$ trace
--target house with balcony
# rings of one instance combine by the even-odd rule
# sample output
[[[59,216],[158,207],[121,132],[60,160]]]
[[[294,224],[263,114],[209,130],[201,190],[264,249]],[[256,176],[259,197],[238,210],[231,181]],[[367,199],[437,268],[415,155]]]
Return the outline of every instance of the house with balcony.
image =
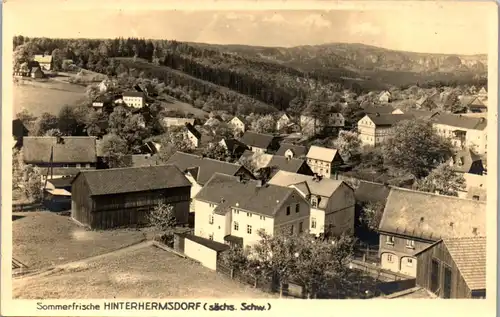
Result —
[[[428,247],[442,239],[453,238],[463,238],[481,236],[486,235],[486,202],[465,199],[449,196],[445,196],[399,188],[391,188],[379,226],[380,240],[379,244],[380,268],[392,271],[412,277],[416,277],[418,265],[417,254]]]
[[[239,177],[216,173],[211,178],[193,199],[196,211],[195,224],[195,235],[222,243],[238,245],[242,247],[255,245],[260,239],[258,232],[262,230],[271,235],[281,232],[287,232],[291,234],[298,234],[309,231],[310,207],[308,202],[296,189],[263,183],[259,180],[249,180]]]
[[[487,153],[487,120],[483,117],[471,117],[463,115],[441,113],[433,118],[433,126],[438,134],[446,138],[449,138],[455,147],[458,149],[470,148],[476,154],[482,155]]]
[[[324,177],[329,178],[335,172],[337,168],[344,164],[343,160],[337,150],[333,149],[316,146],[311,146],[306,156],[307,163],[313,172]]]
[[[269,184],[293,188],[297,190],[311,205],[309,228],[309,232],[317,236],[324,234],[330,236],[336,236],[345,233],[349,234],[354,232],[355,218],[355,200],[354,191],[349,185],[342,181],[318,176],[311,176],[283,171],[279,171],[270,179]]]

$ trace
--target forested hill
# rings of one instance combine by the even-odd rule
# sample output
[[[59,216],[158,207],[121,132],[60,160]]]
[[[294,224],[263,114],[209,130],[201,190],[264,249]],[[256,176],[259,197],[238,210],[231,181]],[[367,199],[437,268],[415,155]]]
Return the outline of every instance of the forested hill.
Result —
[[[45,53],[53,56],[55,70],[62,69],[64,59],[72,59],[78,66],[109,75],[117,75],[125,72],[139,76],[156,78],[168,85],[183,86],[185,100],[208,99],[207,95],[211,96],[214,102],[241,105],[251,104],[251,109],[258,108],[260,112],[265,112],[286,109],[292,100],[305,98],[319,92],[335,93],[348,89],[356,93],[380,90],[395,86],[426,85],[430,86],[483,85],[485,79],[479,63],[466,69],[458,67],[459,61],[451,57],[441,57],[439,70],[416,71],[416,56],[427,56],[421,54],[396,52],[360,45],[356,46],[342,45],[307,46],[287,49],[240,46],[225,46],[189,43],[166,40],[147,40],[134,38],[102,39],[69,39],[27,38],[17,35],[14,39],[14,64],[28,60],[35,54]],[[138,64],[138,58],[145,61]]]

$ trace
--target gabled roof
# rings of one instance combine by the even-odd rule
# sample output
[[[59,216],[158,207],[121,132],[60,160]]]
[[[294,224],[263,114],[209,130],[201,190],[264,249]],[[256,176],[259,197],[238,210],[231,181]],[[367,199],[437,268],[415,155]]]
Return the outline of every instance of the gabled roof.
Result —
[[[338,153],[337,149],[333,149],[322,147],[316,146],[312,145],[314,146],[311,146],[306,156],[307,156],[308,159],[314,159],[324,161],[333,162],[333,161]]]
[[[231,138],[232,139],[224,139],[220,141],[225,143],[227,149],[230,153],[234,153],[238,151],[238,150],[245,151],[247,148],[247,146],[239,141],[235,139]]]
[[[291,188],[268,184],[259,185],[261,181],[253,180],[240,180],[238,177],[217,173],[212,176],[212,177],[203,187],[194,199],[200,200],[213,203],[217,205],[221,204],[226,207],[223,210],[228,211],[229,207],[233,207],[263,215],[273,217],[288,197],[295,193],[295,190]]]
[[[245,119],[244,121],[241,117],[237,116],[235,116],[230,120],[229,121],[229,122],[234,121],[232,120],[239,121],[244,124],[245,124]]]
[[[35,164],[40,163],[50,163],[51,147],[53,147],[53,163],[94,163],[97,161],[96,148],[96,137],[65,136],[61,138],[62,143],[58,143],[58,137],[41,136],[43,137],[23,137],[23,155],[25,163],[31,163]]]
[[[216,173],[221,173],[231,175],[236,175],[237,172],[244,168],[242,165],[220,161],[218,160],[208,158],[204,158],[201,156],[180,152],[176,152],[168,159],[167,164],[172,164],[178,167],[182,171],[192,168],[199,167],[198,177],[196,178],[196,182],[201,185],[203,185]]]
[[[373,123],[377,126],[392,126],[401,121],[414,119],[414,116],[409,114],[367,114],[367,115]]]
[[[328,178],[323,178],[319,181],[315,180],[313,176],[304,175],[285,171],[278,171],[271,179],[268,183],[271,184],[287,187],[293,185],[301,183],[306,182],[311,194],[317,195],[325,197],[330,197],[344,181],[339,180],[335,180]]]
[[[290,144],[292,143],[281,143],[280,147],[276,153],[276,155],[284,156],[287,150],[291,150],[293,153],[294,157],[298,157],[305,156],[307,153],[307,149],[305,146]]]
[[[143,92],[133,91],[127,91],[123,93],[123,97],[142,97],[144,98],[145,96]]]
[[[381,106],[369,105],[371,106],[366,106],[363,108],[363,112],[366,114],[373,114],[377,113],[382,114],[388,114],[392,113],[395,109],[391,106]]]
[[[484,130],[487,126],[487,119],[480,117],[472,117],[460,115],[444,113],[442,113],[434,117],[434,123],[439,124],[446,125],[459,128],[475,130]]]
[[[381,203],[385,205],[388,196],[390,192],[391,187],[387,185],[371,182],[364,181],[360,181],[359,185],[355,191],[355,197],[357,201],[364,203]]]
[[[137,167],[108,169],[87,171],[83,171],[78,174],[75,179],[83,178],[89,189],[91,196],[119,194],[182,187],[190,187],[191,183],[178,168],[172,165],[158,165],[160,166]]]
[[[301,169],[301,168],[304,164],[308,165],[304,159],[292,158],[288,158],[284,156],[274,155],[271,159],[267,166],[270,167],[274,167],[280,170],[296,173]]]
[[[221,119],[220,121],[219,119],[215,117],[212,117],[208,119],[204,124],[206,126],[213,126],[218,124],[221,123]]]
[[[409,111],[405,111],[404,114],[411,115],[416,118],[432,118],[440,114],[440,112],[438,111],[419,110],[418,110],[407,110]]]
[[[487,108],[485,104],[476,96],[463,96],[460,100],[460,102],[463,106],[477,108]]]
[[[275,138],[273,135],[258,133],[250,131],[246,131],[242,137],[241,137],[240,141],[248,146],[267,149],[272,143]]]
[[[417,256],[442,243],[446,248],[457,267],[465,282],[471,291],[486,289],[486,236],[473,236],[475,237],[444,238],[431,245],[415,254]]]
[[[192,124],[188,123],[186,123],[186,129],[194,135],[197,139],[201,139],[202,135],[201,134]]]
[[[379,229],[381,231],[434,241],[444,238],[455,237],[469,237],[477,235],[484,235],[486,231],[486,206],[485,202],[476,201],[449,196],[445,196],[424,192],[410,190],[399,188],[391,188],[380,224]]]

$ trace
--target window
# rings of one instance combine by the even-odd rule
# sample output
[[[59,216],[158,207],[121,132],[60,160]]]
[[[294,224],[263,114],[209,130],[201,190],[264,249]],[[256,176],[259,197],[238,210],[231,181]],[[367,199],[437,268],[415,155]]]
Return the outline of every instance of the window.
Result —
[[[234,230],[237,231],[239,230],[239,226],[238,222],[235,221],[234,224]]]
[[[252,226],[251,225],[247,225],[247,234],[252,234]]]
[[[209,215],[209,224],[213,224],[214,222],[214,217],[211,213],[211,215]]]
[[[295,207],[295,212],[298,213],[300,212],[300,204],[297,203]]]
[[[247,217],[252,217],[252,213],[247,213]]]
[[[312,207],[317,207],[317,198],[314,196],[312,196],[311,199],[311,203]]]
[[[213,240],[213,234],[210,234],[209,236],[209,240]]]
[[[90,168],[91,166],[88,162],[86,165],[86,168]]]
[[[291,225],[290,228],[290,234],[293,235],[294,233],[294,225]]]
[[[76,168],[81,168],[81,164],[77,163],[76,166]]]
[[[393,236],[386,236],[386,244],[390,245],[394,245],[395,240]]]
[[[393,258],[392,254],[387,254],[387,259],[389,263],[392,263],[393,262]]]
[[[302,233],[303,231],[303,222],[300,222],[299,225],[299,233]]]
[[[265,216],[260,216],[260,220],[265,220]]]
[[[415,241],[413,240],[406,240],[406,247],[412,249],[416,248],[415,247]]]
[[[406,263],[408,267],[413,267],[413,259],[409,258],[407,258],[407,263]]]
[[[432,259],[431,266],[431,273],[430,277],[431,281],[431,290],[434,294],[435,293],[439,290],[440,278],[439,270],[440,268],[439,262],[435,259]]]
[[[311,218],[311,228],[316,228],[317,225],[316,220],[315,218]]]
[[[209,203],[209,207],[212,208],[214,208],[215,205],[211,203]]]
[[[286,215],[290,215],[290,208],[291,210],[290,206],[287,206],[286,213]]]
[[[444,270],[443,293],[443,297],[446,298],[451,298],[452,274],[451,268],[447,266],[444,266]]]
[[[474,195],[473,198],[473,200],[479,200],[480,197],[478,195]]]

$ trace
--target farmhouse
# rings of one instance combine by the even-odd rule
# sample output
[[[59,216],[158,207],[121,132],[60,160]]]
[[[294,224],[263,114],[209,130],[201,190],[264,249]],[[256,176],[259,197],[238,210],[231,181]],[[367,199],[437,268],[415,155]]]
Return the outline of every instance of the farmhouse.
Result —
[[[297,190],[311,205],[311,216],[309,226],[310,233],[317,235],[323,234],[330,235],[339,235],[342,233],[352,233],[354,229],[355,213],[355,203],[354,190],[348,185],[345,182],[316,176],[308,176],[279,170],[269,182],[269,184],[293,188]]]
[[[42,168],[43,173],[42,182],[47,175],[51,178],[59,178],[65,176],[75,175],[81,170],[95,169],[97,160],[96,149],[96,137],[78,137],[74,136],[54,137],[43,136],[41,137],[23,137],[23,158],[25,163]]]
[[[226,149],[233,159],[234,158],[239,158],[248,148],[246,145],[237,140],[233,138],[229,139],[222,139],[219,143],[222,147]]]
[[[417,268],[416,283],[421,286],[442,298],[464,299],[473,298],[486,298],[486,237],[479,237],[449,238],[442,239],[416,254],[417,260],[419,264]]]
[[[433,118],[433,126],[439,135],[450,139],[457,149],[470,148],[477,154],[487,154],[487,120],[481,116],[477,118],[460,115],[441,113]]]
[[[414,118],[414,116],[409,114],[382,114],[377,113],[373,114],[368,114],[358,121],[358,131],[359,137],[363,145],[375,146],[379,145],[391,137],[392,137],[392,127],[399,122],[406,120],[410,120]]]
[[[191,184],[179,169],[172,165],[162,165],[158,166],[121,168],[103,170],[85,171],[78,174],[72,183],[72,200],[71,215],[76,220],[92,229],[107,229],[148,224],[147,214],[160,203],[168,204],[173,206],[178,224],[187,224],[188,220]]]
[[[253,174],[241,165],[217,160],[203,157],[197,155],[180,152],[176,152],[168,159],[167,164],[175,165],[177,167],[183,172],[192,185],[190,198],[194,198],[201,189],[215,173],[221,173],[236,176],[242,176],[246,178],[254,179]],[[194,205],[191,206],[191,211],[194,211]]]
[[[53,59],[51,55],[47,55],[44,54],[40,55],[35,55],[34,57],[34,61],[38,62],[40,66],[43,70],[48,70],[48,71],[52,70],[53,63]]]
[[[309,224],[310,208],[308,203],[295,189],[269,184],[265,184],[261,181],[251,180],[217,173],[211,178],[196,196],[194,200],[196,210],[195,227],[195,235],[222,243],[236,244],[243,247],[253,245],[261,239],[258,234],[259,230],[263,230],[268,234],[272,235],[282,230],[291,234],[297,234],[308,231]]]
[[[461,238],[485,235],[486,225],[486,204],[482,202],[441,195],[398,188],[391,188],[379,227],[380,238],[379,251],[382,268],[410,276],[415,278],[417,271],[417,261],[416,254],[441,239],[448,238]]]
[[[276,153],[276,155],[284,156],[294,158],[298,158],[305,157],[307,153],[307,149],[305,146],[290,144],[292,143],[281,143],[280,147]]]
[[[235,134],[241,134],[245,132],[246,130],[246,126],[244,121],[240,118],[236,116],[235,116],[228,123],[230,127],[232,127],[233,130]]]
[[[332,149],[316,146],[311,146],[307,154],[307,162],[310,167],[314,173],[329,178],[331,177],[333,171],[338,167],[344,163],[340,155],[336,149]]]
[[[145,97],[144,93],[140,92],[133,91],[123,92],[123,101],[127,106],[140,109],[144,107],[145,105]]]
[[[313,176],[314,173],[309,166],[305,160],[300,158],[294,158],[286,156],[273,155],[271,159],[266,167],[277,170],[284,171],[301,174],[306,175]]]
[[[246,145],[252,152],[257,153],[267,153],[268,151],[273,149],[273,147],[277,145],[277,139],[275,136],[268,134],[258,133],[250,131],[246,131],[240,140],[240,142]]]
[[[185,137],[190,143],[193,148],[197,148],[199,147],[202,136],[200,132],[192,125],[192,124],[188,123],[185,126]]]

